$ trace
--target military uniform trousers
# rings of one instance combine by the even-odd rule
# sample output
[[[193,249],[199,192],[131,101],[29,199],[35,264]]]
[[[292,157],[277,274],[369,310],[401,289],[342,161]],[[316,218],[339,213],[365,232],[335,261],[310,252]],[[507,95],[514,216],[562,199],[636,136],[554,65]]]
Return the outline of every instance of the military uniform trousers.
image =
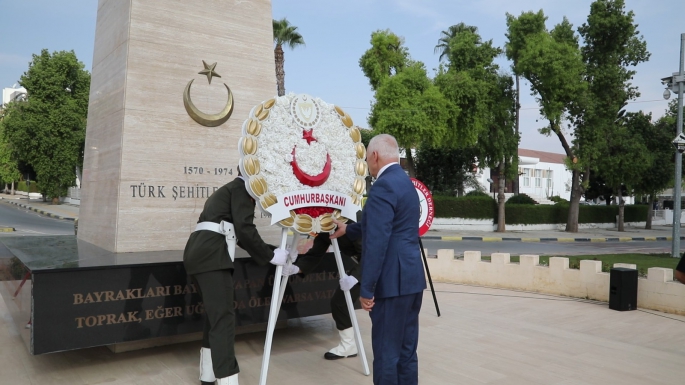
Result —
[[[202,344],[202,348],[210,348],[213,368],[215,378],[221,378],[228,377],[239,372],[239,367],[235,355],[234,343],[235,333],[234,284],[231,268],[225,270],[211,271],[193,275],[193,279],[197,282],[202,298],[205,311],[205,320]]]
[[[339,330],[344,330],[353,327],[344,294],[344,291],[338,286],[330,302],[332,316],[336,324],[336,328]],[[360,296],[360,285],[359,283],[350,289],[350,295],[353,304],[357,302]],[[359,264],[351,270],[346,273],[353,276],[359,281],[361,280],[361,270]]]

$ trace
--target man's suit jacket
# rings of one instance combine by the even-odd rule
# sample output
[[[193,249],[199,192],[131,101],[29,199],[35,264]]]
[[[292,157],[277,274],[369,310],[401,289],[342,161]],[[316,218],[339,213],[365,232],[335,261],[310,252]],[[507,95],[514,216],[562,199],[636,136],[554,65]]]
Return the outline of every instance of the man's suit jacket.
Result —
[[[419,243],[419,221],[420,209],[418,196],[414,187],[409,178],[399,165],[395,164],[387,168],[376,181],[371,188],[363,210],[361,223],[347,225],[347,234],[352,239],[362,236],[362,263],[361,298],[385,298],[417,293],[426,289],[426,284]]]

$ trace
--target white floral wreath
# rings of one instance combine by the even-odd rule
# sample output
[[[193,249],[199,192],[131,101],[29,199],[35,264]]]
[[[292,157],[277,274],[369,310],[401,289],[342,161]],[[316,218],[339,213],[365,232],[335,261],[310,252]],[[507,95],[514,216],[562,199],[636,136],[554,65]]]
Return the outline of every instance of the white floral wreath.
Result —
[[[332,218],[344,220],[352,218],[360,206],[368,168],[365,160],[366,152],[359,129],[353,125],[351,117],[340,108],[304,94],[292,94],[270,99],[254,107],[242,128],[242,136],[239,142],[241,157],[239,167],[247,181],[246,185],[249,192],[264,213],[272,216],[272,224],[277,223],[303,234],[330,231],[335,228]]]

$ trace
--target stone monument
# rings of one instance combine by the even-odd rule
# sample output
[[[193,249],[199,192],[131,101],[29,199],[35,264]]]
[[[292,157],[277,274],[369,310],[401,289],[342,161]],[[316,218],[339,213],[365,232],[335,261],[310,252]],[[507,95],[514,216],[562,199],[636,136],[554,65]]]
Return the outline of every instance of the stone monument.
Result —
[[[253,106],[273,96],[276,90],[273,50],[271,1],[267,0],[194,0],[99,0],[86,139],[78,238],[112,252],[181,250],[194,227],[206,199],[214,190],[236,177],[240,155],[237,147],[243,121]],[[278,243],[278,231],[263,214],[256,213],[256,223],[267,242]]]

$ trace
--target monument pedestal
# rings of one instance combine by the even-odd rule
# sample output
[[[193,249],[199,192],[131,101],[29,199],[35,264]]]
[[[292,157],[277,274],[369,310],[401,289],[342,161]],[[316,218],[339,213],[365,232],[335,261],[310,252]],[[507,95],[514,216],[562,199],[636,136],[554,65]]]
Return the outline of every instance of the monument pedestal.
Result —
[[[8,237],[1,240],[13,255],[9,277],[3,277],[0,283],[0,290],[18,330],[31,353],[35,355],[97,346],[122,344],[121,349],[141,348],[160,345],[162,341],[181,342],[199,338],[204,326],[204,311],[199,293],[187,275],[183,266],[181,251],[159,252],[113,253],[79,240],[72,236],[47,237]],[[275,269],[274,265],[260,266],[240,251],[234,270],[236,326],[244,331],[260,331],[267,322]],[[330,300],[338,285],[337,269],[333,257],[325,259],[315,272],[304,277],[291,276],[278,319],[283,320],[330,313]],[[355,263],[348,259],[347,264]]]

